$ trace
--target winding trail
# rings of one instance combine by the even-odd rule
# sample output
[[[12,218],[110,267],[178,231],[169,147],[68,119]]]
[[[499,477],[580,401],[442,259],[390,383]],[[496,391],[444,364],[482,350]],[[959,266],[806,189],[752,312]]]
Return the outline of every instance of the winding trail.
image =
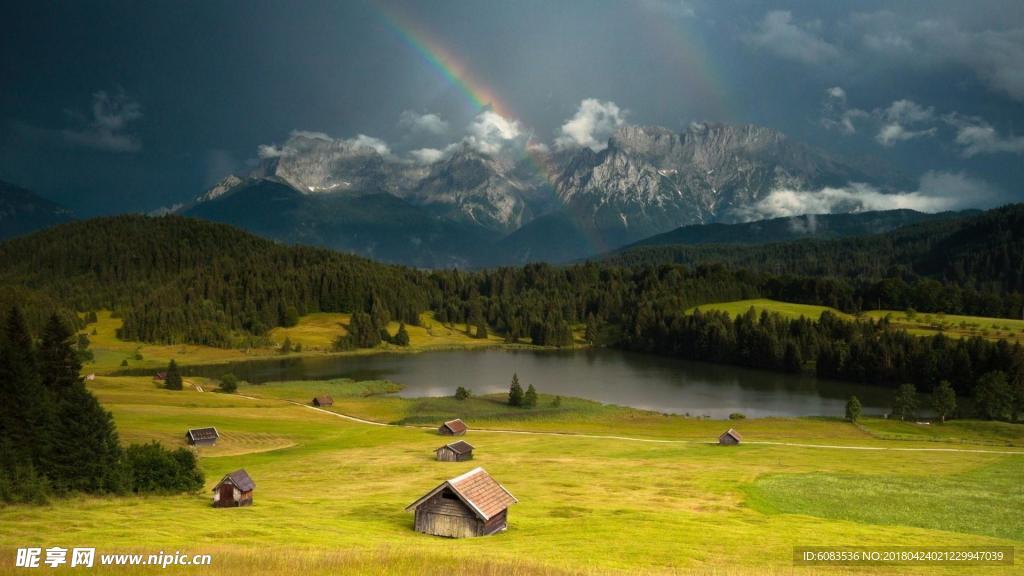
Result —
[[[926,452],[973,453],[1013,455],[1024,455],[1024,451],[1012,451],[981,449],[939,448],[838,445],[764,441],[744,441],[743,444],[794,447],[800,448],[869,451]],[[717,443],[699,440],[685,439],[661,439],[568,432],[553,432],[479,428],[473,428],[472,432],[529,435],[555,437],[572,437],[666,444],[694,444],[713,445]],[[283,400],[288,403],[350,421],[362,424],[383,427],[390,427],[426,430],[434,430],[433,426],[422,426],[384,423],[335,412],[289,400]],[[259,398],[246,397],[255,400]]]

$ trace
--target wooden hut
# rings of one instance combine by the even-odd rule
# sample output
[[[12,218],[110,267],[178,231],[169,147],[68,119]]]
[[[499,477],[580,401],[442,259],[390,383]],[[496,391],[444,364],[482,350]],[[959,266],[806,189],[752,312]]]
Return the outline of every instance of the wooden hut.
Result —
[[[457,436],[465,434],[468,429],[467,425],[460,419],[457,419],[448,421],[441,425],[438,430],[441,435]]]
[[[473,537],[489,535],[507,528],[507,507],[519,501],[481,468],[477,468],[444,482],[407,507],[406,511],[415,511],[415,530],[427,534],[455,538]]]
[[[459,462],[471,460],[473,457],[473,451],[474,447],[465,441],[458,441],[441,447],[435,450],[436,458],[438,461]]]
[[[728,430],[719,437],[718,441],[720,445],[737,445],[741,443],[742,439],[741,435],[736,431],[731,428]]]
[[[195,446],[213,446],[219,438],[219,434],[215,427],[189,429],[186,434],[187,444]]]
[[[167,376],[167,372],[157,372],[154,376],[154,381],[161,382],[166,381]]]
[[[316,407],[324,407],[333,405],[333,399],[330,395],[322,395],[314,397],[312,401],[312,405]]]
[[[213,489],[213,507],[236,507],[252,505],[255,483],[244,469],[240,469],[227,474]]]

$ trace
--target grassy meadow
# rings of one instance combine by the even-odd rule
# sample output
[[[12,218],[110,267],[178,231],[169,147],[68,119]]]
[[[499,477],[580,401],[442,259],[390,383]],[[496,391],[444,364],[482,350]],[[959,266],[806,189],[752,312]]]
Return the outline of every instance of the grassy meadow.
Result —
[[[1024,573],[1020,567],[886,567],[827,570],[791,566],[793,545],[1021,546],[1024,540],[1020,478],[1024,470],[1024,455],[985,442],[969,445],[951,422],[949,443],[941,437],[889,440],[871,428],[828,419],[764,419],[724,422],[662,415],[579,400],[543,396],[534,411],[509,407],[493,395],[460,402],[450,399],[403,399],[381,394],[396,388],[391,382],[289,382],[241,387],[238,395],[157,389],[148,378],[98,377],[89,386],[113,414],[125,443],[157,439],[169,446],[183,446],[186,427],[215,425],[224,437],[216,447],[198,449],[208,491],[194,495],[130,497],[75,497],[42,507],[10,506],[0,509],[0,573],[13,573],[13,548],[20,546],[95,546],[99,553],[118,551],[212,553],[213,568],[176,568],[173,573],[194,574],[621,574]],[[521,501],[511,509],[509,530],[487,538],[451,540],[417,534],[404,507],[435,485],[474,466],[483,466]],[[443,463],[432,460],[432,450],[447,441],[426,427],[452,415],[466,418],[471,428],[465,439],[477,447],[473,463]],[[247,509],[212,509],[208,492],[224,473],[244,466],[256,481],[255,504]],[[413,426],[374,426],[295,404],[325,391],[335,397],[333,411]],[[711,443],[729,425],[742,431],[746,444],[728,449]],[[161,569],[93,568],[91,574],[157,574]],[[1022,445],[1024,426],[992,432]],[[976,450],[961,452],[899,450],[919,447]],[[875,447],[869,450],[811,446]]]
[[[887,317],[893,327],[905,330],[912,334],[927,336],[943,333],[947,336],[956,338],[977,336],[992,340],[1006,340],[1010,342],[1024,342],[1024,320],[1007,319],[976,316],[950,315],[938,313],[924,313],[909,311],[873,310],[864,312],[862,317],[878,321]],[[823,312],[828,311],[841,318],[854,321],[857,317],[829,307],[783,302],[767,299],[748,299],[737,301],[707,304],[695,307],[689,310],[713,310],[725,312],[733,316],[745,313],[752,307],[759,313],[763,310],[776,313],[791,319],[802,317],[818,320]]]
[[[501,346],[535,348],[525,339],[513,344],[506,343],[503,337],[491,333],[484,339],[475,338],[465,324],[437,322],[430,311],[421,315],[420,326],[406,326],[411,345],[404,347],[383,343],[376,348],[337,352],[333,351],[333,341],[346,334],[351,315],[343,313],[316,313],[301,317],[295,327],[275,327],[269,334],[271,344],[264,347],[238,348],[219,348],[191,344],[159,345],[121,340],[116,336],[123,320],[112,316],[110,311],[100,311],[97,315],[97,322],[88,324],[79,332],[88,335],[95,361],[86,364],[85,371],[106,374],[128,369],[164,369],[172,358],[181,364],[220,364],[280,356],[280,347],[287,338],[294,345],[301,345],[301,351],[289,355],[358,355],[385,352],[416,352]],[[398,322],[392,322],[387,326],[390,333],[397,333],[399,326]],[[577,345],[583,345],[582,336],[583,326],[577,329]]]

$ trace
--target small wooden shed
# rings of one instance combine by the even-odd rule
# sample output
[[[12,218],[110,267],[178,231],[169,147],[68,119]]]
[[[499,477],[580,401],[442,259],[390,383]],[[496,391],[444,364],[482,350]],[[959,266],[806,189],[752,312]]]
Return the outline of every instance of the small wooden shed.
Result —
[[[742,439],[741,435],[736,431],[731,428],[728,430],[719,437],[719,445],[737,445],[741,443]]]
[[[200,446],[214,446],[219,438],[219,433],[215,427],[208,427],[206,428],[189,429],[186,434],[186,440],[189,445]]]
[[[473,457],[473,451],[474,447],[465,441],[458,441],[441,447],[435,450],[436,458],[438,461],[459,462],[471,460]]]
[[[213,507],[236,507],[252,505],[255,483],[244,469],[240,469],[227,474],[213,489]]]
[[[407,507],[406,511],[415,511],[415,530],[427,534],[455,538],[483,536],[493,534],[507,528],[507,507],[519,501],[481,468],[476,468],[464,474],[444,482]]]
[[[154,381],[156,381],[161,382],[166,381],[167,376],[167,372],[157,372],[154,376]]]
[[[333,406],[333,399],[330,395],[326,395],[322,395],[314,397],[312,401],[312,405],[317,407]]]
[[[464,434],[468,429],[467,425],[460,419],[457,419],[448,421],[441,425],[438,430],[441,435],[459,436]]]

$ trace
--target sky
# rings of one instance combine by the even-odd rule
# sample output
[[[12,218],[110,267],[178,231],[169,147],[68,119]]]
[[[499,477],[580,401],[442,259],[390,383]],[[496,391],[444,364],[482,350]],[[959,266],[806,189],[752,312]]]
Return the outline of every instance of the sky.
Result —
[[[529,146],[601,148],[612,130],[625,122],[684,130],[693,122],[753,123],[768,126],[837,154],[879,158],[920,184],[906,193],[955,195],[955,208],[1024,200],[1024,1],[787,2],[671,0],[473,1],[232,2],[216,1],[4,2],[6,26],[0,41],[0,177],[72,207],[81,216],[150,210],[186,202],[226,175],[247,171],[259,158],[275,154],[298,131],[359,140],[404,160],[428,162],[454,143],[470,141],[482,147],[515,138]]]

